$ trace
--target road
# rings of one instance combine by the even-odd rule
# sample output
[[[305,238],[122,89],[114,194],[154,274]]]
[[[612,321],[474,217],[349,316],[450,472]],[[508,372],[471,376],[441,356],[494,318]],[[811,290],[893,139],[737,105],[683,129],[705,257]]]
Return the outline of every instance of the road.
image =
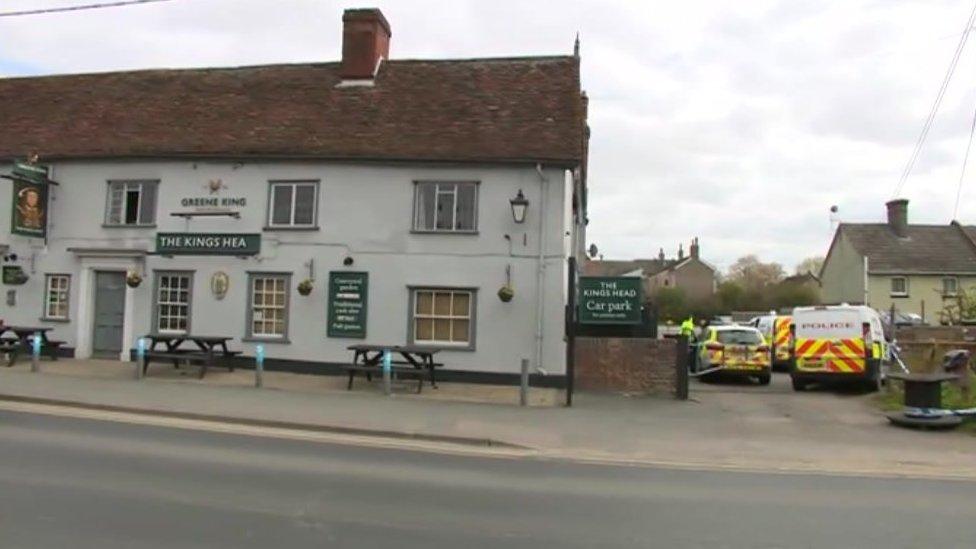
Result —
[[[198,431],[15,412],[0,412],[0,547],[11,548],[335,547],[591,548],[596,547],[847,547],[892,549],[902,547],[973,547],[976,541],[976,482],[713,472],[578,464],[530,459],[481,458]]]

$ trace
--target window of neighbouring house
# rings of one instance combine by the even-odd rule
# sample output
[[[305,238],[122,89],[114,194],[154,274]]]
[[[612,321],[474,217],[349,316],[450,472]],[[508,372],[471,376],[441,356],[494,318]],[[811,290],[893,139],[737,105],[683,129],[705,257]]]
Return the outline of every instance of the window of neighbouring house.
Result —
[[[268,221],[268,226],[272,228],[314,228],[317,224],[317,208],[319,183],[315,181],[281,181],[270,183],[270,191]]]
[[[946,296],[956,296],[958,292],[958,279],[954,277],[947,277],[942,279],[943,295]]]
[[[908,285],[908,281],[906,277],[892,277],[890,281],[890,294],[893,296],[907,296],[909,290]]]
[[[109,181],[108,188],[105,224],[111,226],[150,226],[155,223],[156,207],[158,188],[158,181]]]
[[[284,274],[274,274],[252,273],[249,286],[248,337],[258,339],[286,339],[289,298],[289,289],[290,275]]]
[[[192,274],[183,272],[159,272],[156,279],[155,322],[156,331],[171,333],[185,333],[189,331],[191,314],[192,286]]]
[[[69,301],[70,279],[70,275],[52,274],[46,275],[44,309],[44,318],[55,320],[68,320],[69,316]]]
[[[473,232],[477,230],[477,206],[478,184],[474,182],[416,182],[415,186],[413,230],[424,232]]]
[[[412,290],[412,315],[411,326],[413,343],[419,344],[444,345],[465,348],[473,348],[475,294],[473,290],[417,288]]]

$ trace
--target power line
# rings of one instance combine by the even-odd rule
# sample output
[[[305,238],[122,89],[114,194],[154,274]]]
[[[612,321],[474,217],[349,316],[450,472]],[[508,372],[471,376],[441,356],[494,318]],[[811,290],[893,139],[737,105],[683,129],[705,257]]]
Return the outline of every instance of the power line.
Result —
[[[118,0],[120,1],[109,2],[52,8],[28,10],[11,12],[0,12],[0,17],[8,17],[25,16],[77,11],[118,7],[133,5],[172,1],[170,0]]]
[[[964,178],[973,141],[976,130],[976,111],[974,111],[973,121],[971,127],[968,144],[965,153],[961,172],[957,189],[957,193],[952,218],[953,220],[957,219],[958,210],[960,201]]]
[[[941,86],[910,157],[904,168],[892,197],[897,197],[901,192],[916,163],[933,122],[960,58],[965,45],[976,21],[976,5],[974,5],[959,42]]]

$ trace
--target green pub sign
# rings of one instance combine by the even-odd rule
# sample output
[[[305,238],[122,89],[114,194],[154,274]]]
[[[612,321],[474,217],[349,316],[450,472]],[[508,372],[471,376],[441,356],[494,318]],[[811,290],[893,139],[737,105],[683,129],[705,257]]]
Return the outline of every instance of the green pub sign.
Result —
[[[642,290],[642,279],[638,277],[579,277],[579,292],[578,315],[579,322],[583,324],[641,324]]]
[[[332,271],[329,278],[327,326],[327,333],[328,337],[347,338],[365,338],[367,322],[368,286],[368,272],[359,272]]]
[[[261,235],[256,233],[157,233],[156,242],[156,253],[160,255],[223,255],[240,256],[255,255],[259,253],[261,246]]]
[[[48,218],[48,187],[49,183],[47,167],[23,162],[15,162],[12,176],[3,176],[13,181],[12,213],[11,220],[11,233],[31,237],[46,237]]]

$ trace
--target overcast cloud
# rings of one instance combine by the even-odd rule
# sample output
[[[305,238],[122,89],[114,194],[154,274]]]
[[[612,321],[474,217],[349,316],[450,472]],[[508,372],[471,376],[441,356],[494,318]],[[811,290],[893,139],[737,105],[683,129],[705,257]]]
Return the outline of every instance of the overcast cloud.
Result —
[[[450,58],[571,53],[575,32],[581,33],[583,84],[591,100],[590,238],[607,258],[654,257],[661,246],[672,256],[680,243],[700,236],[704,258],[724,268],[741,255],[753,253],[791,268],[804,257],[826,254],[830,236],[828,208],[836,204],[844,221],[880,221],[942,78],[973,3],[968,0],[842,0],[834,1],[536,2],[495,0],[334,2],[319,0],[175,0],[161,4],[0,20],[0,75],[30,75],[159,67],[217,66],[335,60],[340,57],[342,9],[379,6],[392,24],[392,58]],[[949,223],[976,99],[976,39],[967,48],[918,165],[904,191],[913,223]],[[965,181],[958,219],[976,224],[975,165]],[[79,4],[82,0],[3,0],[0,11]]]

